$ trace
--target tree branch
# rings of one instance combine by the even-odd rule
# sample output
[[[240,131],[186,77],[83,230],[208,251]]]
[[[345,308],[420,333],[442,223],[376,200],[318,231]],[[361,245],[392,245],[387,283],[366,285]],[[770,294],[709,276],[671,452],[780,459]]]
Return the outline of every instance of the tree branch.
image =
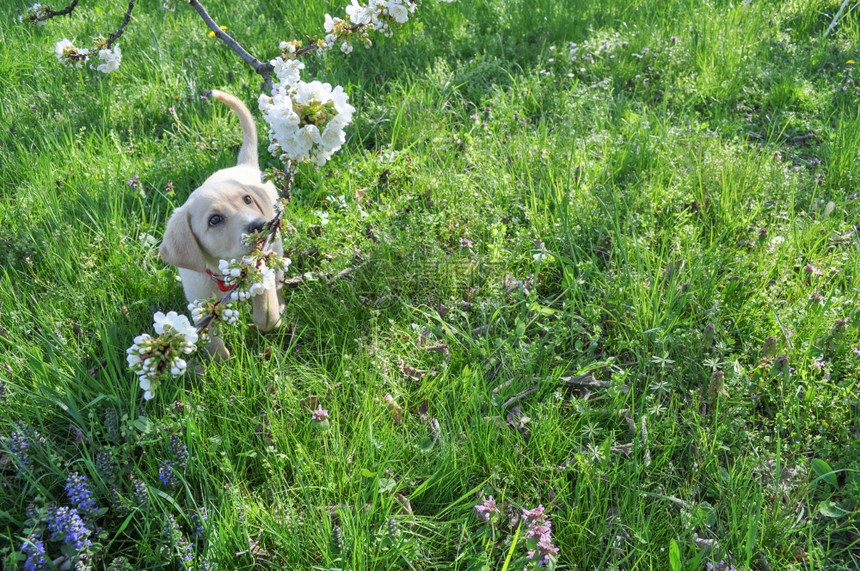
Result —
[[[216,36],[234,51],[259,74],[263,77],[270,90],[273,88],[272,74],[273,66],[267,62],[262,62],[244,49],[245,48],[223,30],[217,24],[198,0],[190,0],[190,4],[198,13],[210,29]]]
[[[104,48],[109,49],[112,45],[123,33],[130,20],[132,12],[135,6],[135,0],[129,0],[128,7],[123,20],[117,31],[110,35],[105,44]]]
[[[841,16],[843,12],[851,0],[844,0],[833,20],[829,26],[826,30],[824,34],[824,38],[827,38],[832,31],[836,26],[839,21]]]
[[[58,16],[69,15],[75,8],[79,0],[73,0],[70,4],[64,8],[58,11],[54,11],[49,7],[45,6],[45,10],[46,18],[44,19],[49,19]]]

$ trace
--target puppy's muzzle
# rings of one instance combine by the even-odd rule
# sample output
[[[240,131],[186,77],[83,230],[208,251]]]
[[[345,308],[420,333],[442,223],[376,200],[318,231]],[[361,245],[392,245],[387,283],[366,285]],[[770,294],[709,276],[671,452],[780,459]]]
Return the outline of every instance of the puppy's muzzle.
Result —
[[[262,232],[265,226],[266,220],[262,219],[256,219],[250,223],[247,227],[247,233],[251,234],[255,232]]]

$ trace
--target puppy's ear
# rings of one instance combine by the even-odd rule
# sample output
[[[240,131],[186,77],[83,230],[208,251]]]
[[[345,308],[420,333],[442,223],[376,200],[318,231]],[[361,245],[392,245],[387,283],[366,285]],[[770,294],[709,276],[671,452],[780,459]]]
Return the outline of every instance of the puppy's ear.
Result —
[[[174,266],[189,269],[200,272],[205,272],[206,268],[205,258],[197,240],[191,229],[189,213],[181,207],[176,209],[168,221],[162,242],[159,249],[161,257],[168,263]]]
[[[266,188],[261,185],[245,183],[241,185],[252,197],[264,216],[269,220],[275,217],[274,206],[270,193]]]

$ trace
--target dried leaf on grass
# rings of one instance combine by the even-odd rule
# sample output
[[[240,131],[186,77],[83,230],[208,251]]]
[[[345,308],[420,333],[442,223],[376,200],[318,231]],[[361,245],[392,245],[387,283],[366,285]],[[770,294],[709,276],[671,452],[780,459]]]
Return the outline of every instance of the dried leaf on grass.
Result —
[[[512,427],[517,429],[526,441],[527,443],[530,438],[530,430],[527,425],[527,424],[531,419],[523,414],[520,406],[516,405],[507,413],[506,418],[507,423]]]
[[[447,366],[450,362],[450,352],[448,344],[439,344],[429,347],[425,347],[426,350],[440,353],[444,355],[444,361]]]
[[[394,419],[394,423],[398,425],[402,423],[403,417],[403,408],[397,403],[392,395],[388,393],[386,393],[383,398],[383,400],[386,404],[388,408],[392,413]]]
[[[405,363],[402,358],[398,357],[397,362],[398,367],[403,374],[408,378],[415,381],[420,381],[428,374],[432,376],[436,374],[436,371],[432,371],[419,369]]]
[[[629,457],[632,452],[633,444],[629,443],[627,444],[612,446],[610,449],[611,452],[616,453],[620,453],[627,457]]]

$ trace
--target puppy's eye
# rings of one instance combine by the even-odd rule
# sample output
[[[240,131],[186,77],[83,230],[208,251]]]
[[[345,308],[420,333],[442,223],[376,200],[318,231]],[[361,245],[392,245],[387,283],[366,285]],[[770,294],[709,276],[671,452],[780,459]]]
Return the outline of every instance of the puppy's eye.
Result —
[[[208,221],[208,226],[213,227],[217,225],[223,221],[223,217],[221,215],[215,214],[210,217]]]
[[[249,205],[252,204],[253,200],[250,195],[245,195],[243,198],[244,202]]]

